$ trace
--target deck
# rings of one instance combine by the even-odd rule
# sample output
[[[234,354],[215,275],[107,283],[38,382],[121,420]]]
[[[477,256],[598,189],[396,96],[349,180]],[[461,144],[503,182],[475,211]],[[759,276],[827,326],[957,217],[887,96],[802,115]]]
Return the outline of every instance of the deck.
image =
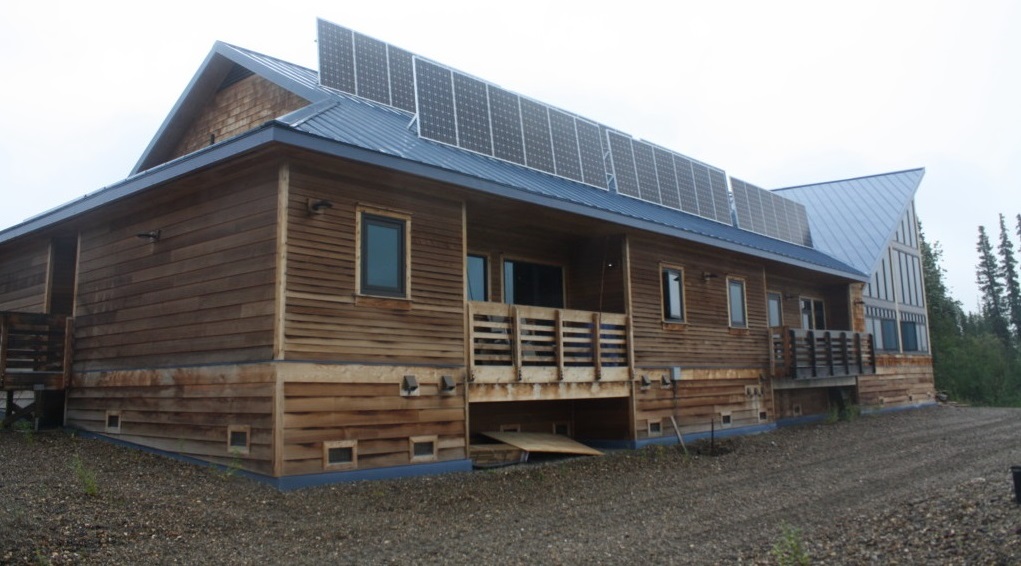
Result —
[[[5,391],[5,410],[2,425],[7,426],[21,418],[37,418],[41,392],[64,390],[69,382],[71,369],[72,353],[73,319],[67,316],[16,312],[0,312],[0,390]],[[17,392],[34,392],[28,405],[19,405],[18,399],[26,397]]]
[[[853,377],[876,372],[876,359],[872,334],[840,330],[806,330],[783,327],[771,329],[773,377],[796,380],[809,380]]]

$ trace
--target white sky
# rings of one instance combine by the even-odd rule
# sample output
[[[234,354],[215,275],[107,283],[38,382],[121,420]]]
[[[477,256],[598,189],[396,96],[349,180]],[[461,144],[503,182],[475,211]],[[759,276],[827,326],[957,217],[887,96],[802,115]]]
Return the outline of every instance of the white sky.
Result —
[[[951,288],[967,309],[976,309],[975,277],[977,226],[982,223],[996,235],[999,211],[1013,219],[1021,210],[1015,170],[1021,163],[1021,6],[1012,0],[819,2],[778,0],[629,2],[529,0],[499,3],[437,0],[242,2],[185,0],[172,3],[5,0],[0,7],[0,59],[5,75],[0,101],[7,114],[0,128],[0,229],[125,178],[217,39],[316,69],[315,20],[318,16],[719,167],[729,174],[768,189],[922,167],[928,169],[916,202],[928,238],[943,243]]]

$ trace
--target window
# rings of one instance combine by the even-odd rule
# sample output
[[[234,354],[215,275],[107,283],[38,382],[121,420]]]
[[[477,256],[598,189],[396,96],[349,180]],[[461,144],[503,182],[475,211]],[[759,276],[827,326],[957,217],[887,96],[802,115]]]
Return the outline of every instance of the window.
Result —
[[[341,440],[339,441],[327,441],[323,443],[323,465],[325,470],[342,470],[355,469],[357,466],[357,440]]]
[[[558,308],[564,308],[564,284],[563,269],[559,266],[539,264],[507,259],[504,263],[504,302],[508,304],[528,305],[541,307]]]
[[[678,268],[666,268],[662,268],[661,276],[663,307],[663,320],[670,322],[684,322],[685,318],[683,280],[683,270]]]
[[[920,351],[918,326],[915,322],[901,321],[900,326],[902,343],[904,352],[915,352]]]
[[[361,212],[360,271],[360,293],[403,298],[407,296],[407,220]]]
[[[437,452],[437,445],[438,437],[434,435],[430,436],[418,436],[409,438],[409,454],[412,462],[431,461],[436,460]]]
[[[250,426],[246,425],[228,425],[227,451],[231,453],[244,454],[248,454],[250,450]]]
[[[899,351],[898,329],[896,320],[892,319],[880,319],[880,331],[881,335],[880,339],[881,349],[885,351]]]
[[[745,285],[744,281],[737,279],[728,279],[728,307],[731,327],[747,327],[746,307],[745,298]]]
[[[663,431],[662,426],[662,420],[649,420],[647,423],[648,436],[652,437],[657,436],[661,436]]]
[[[121,415],[120,411],[106,411],[106,423],[105,432],[110,433],[121,433]]]
[[[488,258],[481,255],[468,255],[466,263],[466,291],[469,301],[485,301],[489,300],[488,272]]]
[[[767,292],[767,309],[768,323],[769,327],[779,327],[783,326],[782,306],[782,297],[780,293],[774,292]]]
[[[820,330],[826,328],[825,319],[825,306],[822,300],[810,298],[801,298],[800,300],[802,323],[802,329],[807,330]]]

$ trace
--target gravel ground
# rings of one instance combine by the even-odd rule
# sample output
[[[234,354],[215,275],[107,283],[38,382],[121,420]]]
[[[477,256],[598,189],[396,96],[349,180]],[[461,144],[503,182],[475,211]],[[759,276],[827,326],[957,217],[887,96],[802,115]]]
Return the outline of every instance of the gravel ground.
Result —
[[[1021,507],[1014,503],[1009,466],[1021,463],[1021,410],[943,407],[864,417],[847,422],[806,426],[724,441],[725,455],[684,455],[679,447],[661,447],[447,476],[337,485],[285,493],[239,477],[56,431],[38,433],[0,432],[0,562],[57,564],[474,563],[612,564],[641,562],[689,564],[779,563],[776,551],[784,542],[797,543],[814,564],[1021,564]],[[96,493],[87,493],[90,473]]]

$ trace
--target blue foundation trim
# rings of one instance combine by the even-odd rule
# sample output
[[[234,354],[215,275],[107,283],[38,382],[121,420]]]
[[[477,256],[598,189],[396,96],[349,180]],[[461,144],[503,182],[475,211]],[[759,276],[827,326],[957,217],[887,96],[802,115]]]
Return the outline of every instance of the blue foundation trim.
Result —
[[[862,409],[862,414],[879,414],[929,408],[939,405],[937,401],[933,400],[914,404],[891,407],[870,407]]]
[[[231,469],[226,466],[191,457],[122,440],[109,436],[67,426],[69,431],[86,438],[101,440],[116,445],[143,451],[191,464],[215,469],[225,472],[231,471],[235,475],[256,481],[284,491],[345,482],[390,479],[472,471],[472,465],[469,459],[360,470],[329,472],[284,477],[278,478],[239,469]]]
[[[797,417],[790,417],[777,420],[776,424],[778,428],[805,425],[823,422],[830,416],[824,412],[823,414],[819,414],[805,415]]]
[[[617,440],[613,441],[601,440],[584,440],[584,444],[598,449],[615,450],[637,449],[651,445],[674,445],[679,443],[675,434],[667,434],[665,431],[663,436],[633,441],[629,440]],[[733,428],[717,428],[714,433],[710,431],[706,431],[684,434],[682,436],[685,443],[706,439],[715,434],[715,438],[721,438],[766,433],[776,429],[776,425],[771,422],[759,425],[755,425]]]

